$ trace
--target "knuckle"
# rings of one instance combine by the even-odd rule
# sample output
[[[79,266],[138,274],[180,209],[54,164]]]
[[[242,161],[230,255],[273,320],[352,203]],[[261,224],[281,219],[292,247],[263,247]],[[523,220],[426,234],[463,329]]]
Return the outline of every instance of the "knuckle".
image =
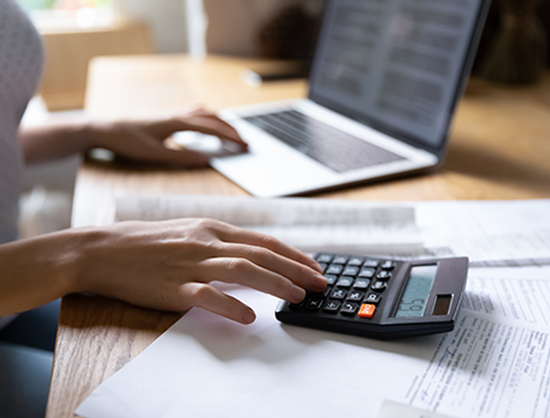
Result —
[[[236,275],[245,275],[251,272],[252,263],[249,260],[242,258],[233,258],[228,261],[228,269],[234,273]]]
[[[198,285],[193,286],[190,292],[190,296],[193,302],[193,306],[202,306],[207,305],[212,296],[212,291],[209,286],[205,285],[200,285],[196,284]]]
[[[273,286],[273,290],[274,294],[279,295],[286,296],[290,291],[291,285],[289,281],[283,278],[277,278],[274,283]]]

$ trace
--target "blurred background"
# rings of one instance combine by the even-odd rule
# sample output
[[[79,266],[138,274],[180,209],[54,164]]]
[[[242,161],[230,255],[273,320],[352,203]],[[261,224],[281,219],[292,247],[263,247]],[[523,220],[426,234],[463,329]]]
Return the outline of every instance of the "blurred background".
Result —
[[[88,65],[92,57],[110,55],[187,53],[199,59],[208,54],[214,54],[296,60],[307,60],[315,43],[315,35],[323,10],[324,0],[32,0],[19,0],[28,11],[43,37],[46,50],[46,65],[39,93],[31,103],[25,116],[23,124],[38,124],[53,118],[78,116],[84,107]],[[474,76],[487,78],[499,83],[518,84],[535,83],[550,64],[548,51],[550,28],[550,0],[493,0],[491,8],[474,67]],[[73,158],[54,165],[41,166],[28,171],[25,183],[25,194],[22,200],[22,221],[21,228],[23,236],[31,236],[69,226],[72,195],[76,170],[80,163],[79,159]]]

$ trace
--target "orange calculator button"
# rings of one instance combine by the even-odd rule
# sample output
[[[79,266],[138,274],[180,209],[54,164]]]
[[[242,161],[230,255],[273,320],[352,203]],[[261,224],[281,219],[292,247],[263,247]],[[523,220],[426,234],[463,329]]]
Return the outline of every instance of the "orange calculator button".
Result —
[[[376,306],[371,304],[363,304],[360,309],[358,316],[364,318],[372,318],[375,312],[376,308]]]

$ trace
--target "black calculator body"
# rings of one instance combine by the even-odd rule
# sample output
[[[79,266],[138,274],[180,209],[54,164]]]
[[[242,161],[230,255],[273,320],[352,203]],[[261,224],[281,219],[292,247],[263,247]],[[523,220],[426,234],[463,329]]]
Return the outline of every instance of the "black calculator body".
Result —
[[[467,277],[468,259],[465,257],[407,261],[397,259],[339,254],[320,253],[314,257],[321,265],[328,282],[327,290],[321,293],[308,293],[303,302],[294,305],[281,300],[275,312],[277,319],[284,323],[380,339],[391,339],[424,335],[451,331],[454,327]]]

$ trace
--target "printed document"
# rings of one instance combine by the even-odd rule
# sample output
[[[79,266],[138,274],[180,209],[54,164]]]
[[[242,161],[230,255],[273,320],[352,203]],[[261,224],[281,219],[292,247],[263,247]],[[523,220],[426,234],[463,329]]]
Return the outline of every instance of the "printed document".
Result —
[[[422,244],[415,220],[415,209],[405,205],[387,205],[345,200],[293,198],[273,199],[258,199],[247,197],[172,195],[121,198],[116,201],[116,219],[120,221],[133,219],[146,220],[160,220],[184,217],[205,217],[219,220],[235,225],[271,235],[306,252],[328,251],[341,252],[373,252],[379,254],[404,251],[411,251],[415,254],[421,250]]]

